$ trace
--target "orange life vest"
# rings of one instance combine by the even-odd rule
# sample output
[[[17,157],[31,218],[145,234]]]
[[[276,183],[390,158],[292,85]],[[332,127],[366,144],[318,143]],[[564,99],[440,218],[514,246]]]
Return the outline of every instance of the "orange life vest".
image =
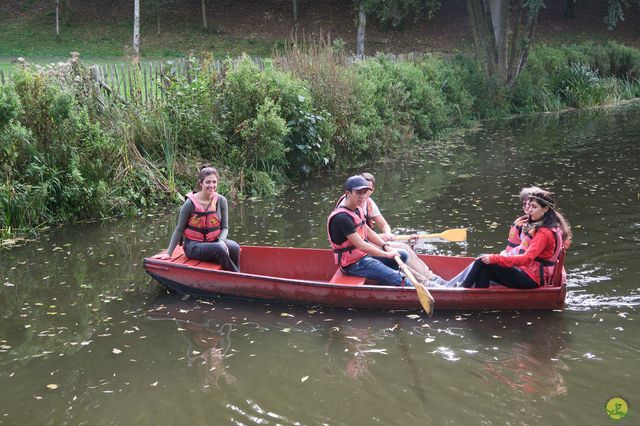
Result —
[[[560,229],[556,227],[552,228],[546,228],[552,231],[555,237],[555,246],[553,254],[550,258],[537,258],[530,264],[521,266],[517,266],[526,273],[541,286],[549,284],[552,275],[559,256],[563,248],[563,242],[562,233]],[[521,240],[520,246],[523,254],[528,249],[535,234],[536,230],[534,229],[528,232],[521,232],[520,238]]]
[[[506,255],[519,255],[524,253],[524,250],[521,245],[521,235],[523,224],[527,221],[527,216],[521,216],[515,220],[511,226],[507,242],[507,246],[505,249]]]
[[[192,202],[194,206],[194,211],[188,221],[183,234],[185,238],[196,241],[205,242],[213,242],[217,240],[221,232],[221,221],[217,214],[216,209],[219,194],[215,194],[210,204],[205,208],[202,207],[193,193],[189,193],[187,196]]]
[[[336,208],[329,216],[327,222],[327,235],[334,252],[334,261],[342,268],[346,267],[356,262],[365,256],[367,253],[357,248],[347,239],[341,244],[336,244],[331,240],[330,229],[330,224],[333,217],[339,213],[346,213],[350,216],[354,223],[356,231],[361,238],[367,241],[367,230],[365,218],[359,207],[354,211],[342,206]]]
[[[364,217],[368,226],[373,229],[373,225],[374,225],[372,220],[371,213],[373,209],[372,204],[373,202],[371,198],[367,198],[363,206],[359,207],[364,209]],[[337,208],[341,206],[341,204],[346,197],[344,193],[338,200],[334,208]]]

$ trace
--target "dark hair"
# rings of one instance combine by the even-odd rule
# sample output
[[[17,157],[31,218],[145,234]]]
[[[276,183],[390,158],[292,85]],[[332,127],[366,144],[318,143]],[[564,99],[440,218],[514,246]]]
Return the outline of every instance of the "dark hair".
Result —
[[[529,195],[529,201],[535,201],[543,207],[549,207],[549,208],[542,218],[542,226],[549,227],[559,227],[562,233],[565,248],[568,248],[573,236],[570,225],[561,213],[556,210],[554,194],[550,192],[542,190],[543,191],[534,192]]]
[[[199,183],[203,182],[206,177],[210,175],[215,174],[218,179],[219,179],[219,175],[217,169],[213,167],[206,165],[202,167],[201,167],[198,173],[197,180],[198,178],[198,183]]]
[[[533,193],[538,192],[544,192],[542,189],[536,186],[532,186],[530,187],[526,187],[522,189],[519,195],[522,202],[523,201],[528,200],[530,195]]]

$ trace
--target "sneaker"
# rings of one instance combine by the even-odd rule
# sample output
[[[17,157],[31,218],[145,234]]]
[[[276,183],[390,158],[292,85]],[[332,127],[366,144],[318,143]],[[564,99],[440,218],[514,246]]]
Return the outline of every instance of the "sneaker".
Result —
[[[427,281],[431,284],[429,286],[433,287],[437,287],[446,286],[447,282],[444,279],[437,275],[434,275]]]

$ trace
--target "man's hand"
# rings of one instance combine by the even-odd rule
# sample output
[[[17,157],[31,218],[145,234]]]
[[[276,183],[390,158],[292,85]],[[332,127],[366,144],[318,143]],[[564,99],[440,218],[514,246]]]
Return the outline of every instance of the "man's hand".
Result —
[[[400,254],[397,250],[393,249],[388,250],[390,251],[385,251],[385,257],[389,258],[390,259],[394,259],[396,255],[397,256],[400,256]],[[388,245],[387,247],[389,247]],[[384,251],[384,248],[383,249]]]
[[[387,242],[395,240],[396,236],[395,234],[391,233],[381,233],[377,235],[379,235],[383,241]]]

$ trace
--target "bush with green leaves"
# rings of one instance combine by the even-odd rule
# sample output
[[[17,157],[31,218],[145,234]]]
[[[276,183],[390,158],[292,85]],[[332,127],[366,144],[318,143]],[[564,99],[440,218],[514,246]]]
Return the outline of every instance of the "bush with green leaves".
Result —
[[[217,85],[217,115],[213,118],[218,120],[224,136],[231,149],[230,156],[230,166],[235,169],[252,168],[259,171],[267,172],[276,179],[301,173],[307,173],[311,170],[326,166],[329,160],[333,160],[333,153],[329,144],[331,137],[331,127],[324,124],[326,114],[316,108],[306,83],[291,74],[277,70],[268,63],[263,71],[253,62],[245,57],[235,64],[230,64],[225,76]]]
[[[437,58],[429,56],[416,63],[391,61],[382,55],[374,59],[365,61],[358,65],[358,78],[366,81],[368,91],[373,98],[375,107],[384,124],[386,143],[399,144],[409,141],[419,141],[436,137],[444,131],[465,124],[471,118],[474,99],[454,67]]]
[[[540,45],[531,50],[527,66],[512,89],[513,112],[558,110],[567,107],[587,107],[609,103],[621,99],[628,99],[638,96],[637,88],[640,84],[640,51],[611,41],[605,44],[585,43],[578,45],[554,46]]]

